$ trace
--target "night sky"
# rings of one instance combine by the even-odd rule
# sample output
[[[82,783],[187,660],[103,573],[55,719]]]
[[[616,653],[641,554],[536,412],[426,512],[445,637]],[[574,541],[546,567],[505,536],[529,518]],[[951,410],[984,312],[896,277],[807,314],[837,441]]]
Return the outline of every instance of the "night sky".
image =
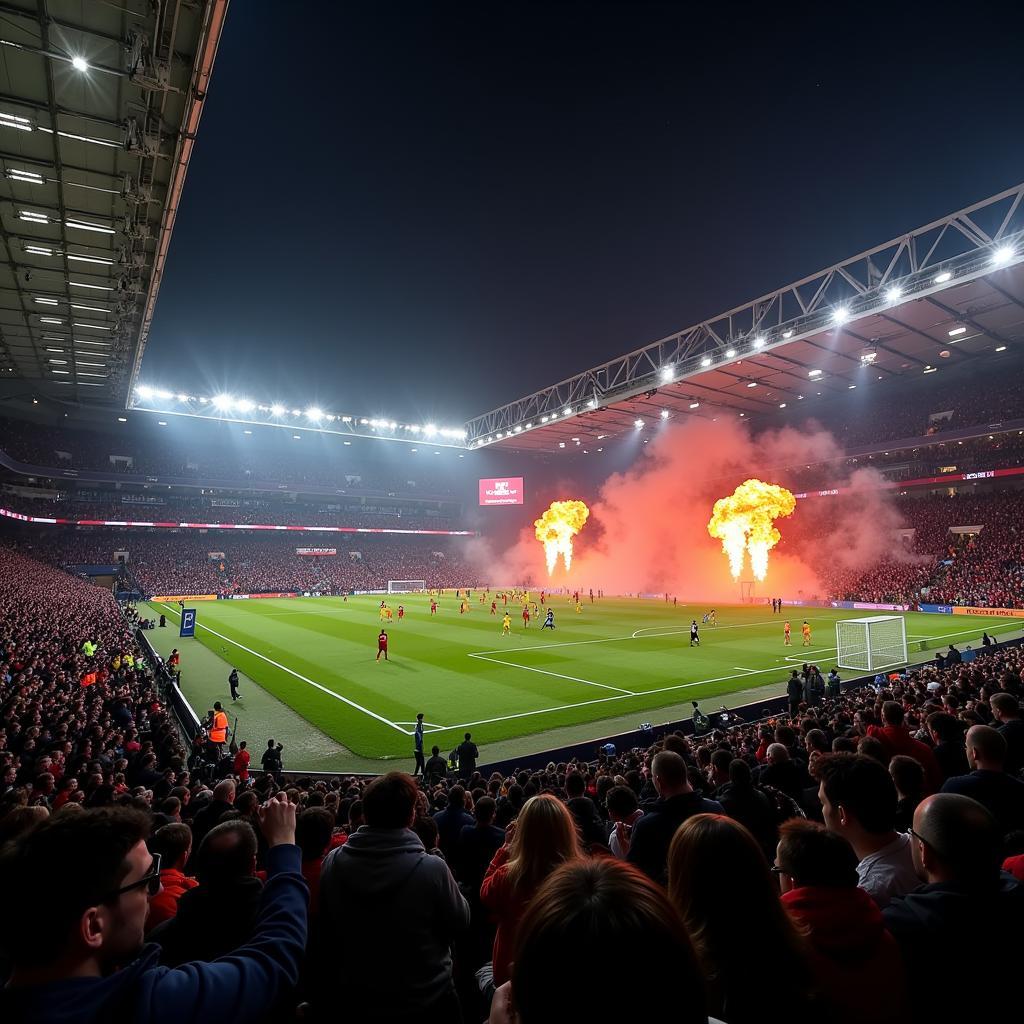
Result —
[[[230,11],[185,190],[141,379],[162,386],[319,404],[330,410],[452,424],[627,351],[1017,183],[1024,175],[1022,25],[1007,23],[1003,5],[927,5],[905,14],[894,5],[764,5],[760,15],[722,4],[718,23],[698,4],[323,2],[236,0]]]

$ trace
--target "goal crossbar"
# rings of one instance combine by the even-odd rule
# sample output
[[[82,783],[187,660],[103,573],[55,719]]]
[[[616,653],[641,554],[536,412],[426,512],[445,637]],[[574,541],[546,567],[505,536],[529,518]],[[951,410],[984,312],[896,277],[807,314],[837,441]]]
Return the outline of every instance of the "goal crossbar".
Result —
[[[426,580],[388,580],[388,594],[405,593],[410,593],[418,591],[423,591],[427,589]]]
[[[837,663],[839,667],[865,672],[875,672],[883,669],[905,665],[908,659],[905,622],[903,616],[889,616],[879,615],[836,621]]]

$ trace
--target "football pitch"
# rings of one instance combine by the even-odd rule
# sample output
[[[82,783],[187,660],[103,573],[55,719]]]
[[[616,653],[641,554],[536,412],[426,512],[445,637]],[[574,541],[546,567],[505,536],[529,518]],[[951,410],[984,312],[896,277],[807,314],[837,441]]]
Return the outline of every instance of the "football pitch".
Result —
[[[313,770],[382,759],[410,760],[416,713],[425,713],[427,754],[434,743],[446,754],[470,730],[485,761],[634,728],[642,721],[665,722],[687,715],[694,699],[707,711],[781,693],[790,669],[812,661],[826,674],[835,662],[835,620],[872,613],[816,608],[790,608],[779,616],[763,605],[719,606],[716,626],[701,625],[699,647],[689,646],[689,623],[709,608],[640,599],[600,599],[578,611],[563,597],[553,598],[556,629],[541,631],[536,618],[524,629],[520,607],[509,604],[513,632],[502,637],[500,601],[497,616],[474,595],[465,615],[453,595],[442,596],[438,613],[431,617],[426,594],[389,597],[393,609],[404,603],[405,618],[389,622],[389,661],[376,660],[380,596],[198,602],[196,638],[178,638],[178,606],[151,604],[154,614],[167,613],[168,628],[147,634],[164,657],[176,646],[182,657],[182,689],[200,717],[218,698],[239,722],[238,739],[247,739],[257,761],[267,736],[286,737],[286,767]],[[911,662],[926,660],[950,643],[978,648],[983,629],[998,637],[1020,636],[1022,619],[906,613],[905,620]],[[241,699],[231,705],[226,680],[232,666],[242,674]],[[812,628],[811,646],[802,646],[800,628],[805,616]],[[783,621],[792,622],[792,647],[783,646]]]

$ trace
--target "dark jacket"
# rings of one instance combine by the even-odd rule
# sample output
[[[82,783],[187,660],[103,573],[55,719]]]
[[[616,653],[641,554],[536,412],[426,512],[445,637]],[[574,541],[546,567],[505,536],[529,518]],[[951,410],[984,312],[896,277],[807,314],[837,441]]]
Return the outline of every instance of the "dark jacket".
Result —
[[[433,784],[446,777],[448,769],[446,759],[439,755],[435,755],[426,760],[424,771],[425,778],[429,783]]]
[[[268,880],[262,891],[256,925],[250,940],[230,957],[213,963],[191,962],[176,970],[158,966],[159,947],[147,943],[139,957],[124,969],[104,978],[74,978],[35,987],[0,990],[0,1018],[7,1024],[108,1024],[113,1021],[145,1021],[149,1024],[221,1024],[228,1020],[262,1020],[284,991],[296,984],[306,941],[307,889],[300,872],[300,851],[294,845],[273,847],[267,856]]]
[[[804,788],[811,781],[805,768],[793,759],[775,764],[769,764],[760,769],[757,776],[758,783],[772,786],[780,790],[798,803],[802,800]]]
[[[939,1021],[1008,1019],[1003,1001],[1009,999],[1019,969],[1020,923],[1024,916],[1024,887],[1005,872],[989,885],[971,888],[953,883],[927,884],[904,896],[895,898],[883,911],[884,922],[901,948],[906,967],[913,1021],[930,1024]],[[957,979],[979,979],[979,984],[942,983],[936,973],[940,965],[953,963]],[[980,979],[994,979],[985,984]]]
[[[745,826],[753,835],[770,860],[774,858],[778,835],[775,809],[770,799],[762,792],[752,785],[739,785],[730,781],[721,786],[714,795],[724,808],[727,815]]]
[[[148,938],[161,946],[160,963],[174,967],[193,960],[213,960],[226,955],[247,942],[254,929],[258,915],[263,886],[257,878],[251,876],[238,878],[213,886],[202,884],[184,893],[179,900],[176,916],[153,929]]]
[[[463,777],[467,777],[476,770],[476,763],[479,756],[479,751],[476,745],[471,741],[465,741],[457,748],[459,765],[459,774]]]
[[[485,873],[495,854],[505,842],[505,831],[495,826],[481,826],[475,824],[463,826],[459,834],[454,861],[455,874],[465,891],[477,897]]]
[[[452,962],[450,948],[455,937],[469,926],[470,911],[445,861],[426,852],[417,834],[407,829],[372,829],[364,825],[325,858],[321,869],[319,943],[311,954],[314,998],[321,1019],[336,1020],[338,993],[358,993],[360,1005],[372,1011],[367,1020],[420,1016],[452,991]]]
[[[202,840],[209,831],[220,822],[222,815],[233,810],[233,804],[220,800],[212,800],[196,813],[192,821],[193,845],[193,860],[198,851]]]
[[[934,747],[933,752],[943,779],[965,774],[970,771],[970,766],[967,760],[963,739],[955,742],[951,741],[941,741]]]
[[[1009,774],[1018,774],[1024,766],[1024,719],[1019,718],[1009,720],[998,727],[997,731],[1003,736],[1007,746],[1004,768]]]
[[[662,884],[666,883],[668,850],[677,829],[687,818],[700,813],[725,813],[722,804],[715,800],[709,800],[694,792],[689,792],[643,804],[644,815],[634,824],[627,860],[642,870],[652,879]]]
[[[443,810],[438,812],[433,816],[438,828],[438,845],[444,854],[446,859],[450,861],[454,856],[461,831],[467,826],[475,825],[475,818],[461,807],[449,806]]]
[[[1003,834],[1024,828],[1024,782],[1003,772],[977,769],[967,774],[947,779],[942,787],[942,792],[959,793],[975,800],[987,808],[996,820]]]

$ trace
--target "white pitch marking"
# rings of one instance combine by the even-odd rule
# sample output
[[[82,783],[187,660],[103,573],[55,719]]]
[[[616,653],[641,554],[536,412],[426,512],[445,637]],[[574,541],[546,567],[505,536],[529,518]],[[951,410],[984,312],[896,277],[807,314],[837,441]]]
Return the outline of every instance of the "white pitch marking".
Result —
[[[544,669],[516,664],[503,661],[480,654],[468,654],[469,657],[508,667],[549,675],[568,680],[612,690],[625,695],[636,695],[633,691],[572,676]]]
[[[320,684],[271,659],[241,644],[236,640],[217,631],[203,624],[197,622],[195,627],[203,629],[216,636],[284,671],[298,679],[379,721],[391,727],[405,735],[412,735],[409,731],[402,728],[397,724]],[[170,605],[161,604],[174,614],[178,614]]]

